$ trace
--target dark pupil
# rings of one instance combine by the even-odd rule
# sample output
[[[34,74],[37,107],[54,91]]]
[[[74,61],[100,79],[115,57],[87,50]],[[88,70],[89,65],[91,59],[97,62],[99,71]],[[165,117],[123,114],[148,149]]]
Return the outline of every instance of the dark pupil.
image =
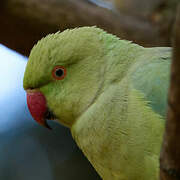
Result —
[[[57,69],[55,73],[57,74],[55,75],[59,77],[63,76],[64,72],[62,69]]]

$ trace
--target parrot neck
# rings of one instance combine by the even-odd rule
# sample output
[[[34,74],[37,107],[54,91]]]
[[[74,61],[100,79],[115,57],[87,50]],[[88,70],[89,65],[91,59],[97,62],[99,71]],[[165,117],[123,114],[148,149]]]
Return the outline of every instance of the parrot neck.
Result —
[[[116,114],[122,111],[122,117],[126,117],[123,113],[127,112],[125,110],[121,110],[121,107],[117,109],[119,106],[114,98],[118,97],[118,93],[122,94],[127,89],[121,90],[117,89],[117,85],[115,84],[111,86],[97,98],[95,102],[75,121],[71,128],[71,132],[73,137],[80,148],[91,163],[101,176],[102,178],[106,174],[107,179],[113,179],[111,170],[106,167],[111,166],[111,160],[112,154],[111,156],[112,149],[117,149],[117,144],[116,140],[118,140],[115,133],[120,126],[117,124],[121,121],[115,121],[117,120],[116,116],[120,116]],[[122,108],[126,110],[126,104],[122,104]],[[121,100],[121,97],[118,98]]]
[[[98,171],[103,171],[102,174],[109,171],[104,169],[105,165],[101,162],[109,164],[106,160],[107,156],[111,157],[110,156],[111,149],[114,148],[115,149],[117,144],[115,143],[112,144],[112,139],[116,130],[117,125],[116,119],[110,121],[108,117],[111,117],[112,112],[119,114],[122,108],[122,118],[126,116],[123,113],[127,112],[123,110],[126,106],[124,103],[121,109],[117,109],[118,105],[116,103],[116,97],[120,98],[124,94],[126,93],[127,89],[118,88],[119,85],[123,80],[131,66],[141,54],[144,48],[140,46],[132,44],[127,41],[122,41],[122,43],[114,45],[112,49],[108,51],[104,62],[101,62],[102,73],[100,86],[93,101],[74,122],[71,127],[71,132],[73,137],[78,145],[82,150],[89,160]],[[110,179],[111,179],[111,175],[107,175]],[[122,99],[122,102],[126,102],[126,101]],[[126,82],[122,84],[126,84]]]
[[[120,82],[126,75],[128,71],[128,70],[135,62],[139,60],[139,58],[138,57],[142,55],[145,50],[145,48],[136,44],[134,44],[129,41],[123,40],[119,40],[118,42],[114,43],[113,47],[112,45],[108,46],[107,51],[106,60],[104,63],[104,80],[105,78],[104,84],[103,91],[105,90],[112,84]]]

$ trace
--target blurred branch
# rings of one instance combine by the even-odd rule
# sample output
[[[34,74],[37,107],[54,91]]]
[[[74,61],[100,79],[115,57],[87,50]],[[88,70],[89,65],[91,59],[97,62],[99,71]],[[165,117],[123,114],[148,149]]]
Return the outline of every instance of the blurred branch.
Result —
[[[95,25],[106,30],[111,33],[115,34],[124,39],[128,39],[145,46],[165,46],[170,45],[170,29],[172,22],[173,18],[169,18],[159,22],[159,19],[163,19],[161,15],[161,11],[157,12],[160,14],[152,15],[149,20],[126,14],[122,14],[115,10],[110,10],[105,8],[99,7],[92,3],[88,2],[88,0],[0,0],[0,20],[1,24],[0,33],[0,42],[9,47],[26,55],[28,55],[33,45],[41,38],[47,34],[61,30],[61,31],[67,28],[71,28],[81,26],[90,26]]]
[[[180,178],[180,4],[178,10],[178,11],[176,19],[174,31],[173,54],[173,59],[171,69],[171,81],[169,94],[168,101],[168,111],[167,118],[166,127],[162,149],[160,161],[160,174],[161,180],[179,180]]]

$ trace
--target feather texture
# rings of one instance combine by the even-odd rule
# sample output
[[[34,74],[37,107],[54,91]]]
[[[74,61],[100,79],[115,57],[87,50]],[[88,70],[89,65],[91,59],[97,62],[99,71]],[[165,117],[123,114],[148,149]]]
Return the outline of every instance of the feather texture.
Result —
[[[24,88],[37,90],[44,94],[48,107],[58,119],[59,122],[69,127],[75,140],[86,156],[100,175],[105,180],[158,180],[159,164],[159,156],[164,128],[167,103],[166,99],[169,82],[169,74],[171,55],[171,48],[145,48],[126,40],[122,40],[96,27],[82,27],[49,35],[38,42],[34,47],[31,52],[24,76]],[[62,80],[57,80],[53,79],[51,72],[56,65],[65,67],[67,71],[66,77]]]

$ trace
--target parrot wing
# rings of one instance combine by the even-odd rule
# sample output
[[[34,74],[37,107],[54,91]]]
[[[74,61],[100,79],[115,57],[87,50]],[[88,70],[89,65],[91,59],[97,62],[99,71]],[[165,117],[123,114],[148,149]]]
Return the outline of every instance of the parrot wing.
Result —
[[[164,119],[166,115],[167,103],[167,98],[169,83],[171,58],[171,48],[148,48],[150,55],[148,54],[144,57],[143,55],[143,59],[147,59],[145,61],[141,61],[140,64],[137,65],[135,69],[131,75],[133,87],[137,90],[144,94],[145,100],[147,100],[148,104],[152,109],[152,110],[160,115],[161,115]]]

